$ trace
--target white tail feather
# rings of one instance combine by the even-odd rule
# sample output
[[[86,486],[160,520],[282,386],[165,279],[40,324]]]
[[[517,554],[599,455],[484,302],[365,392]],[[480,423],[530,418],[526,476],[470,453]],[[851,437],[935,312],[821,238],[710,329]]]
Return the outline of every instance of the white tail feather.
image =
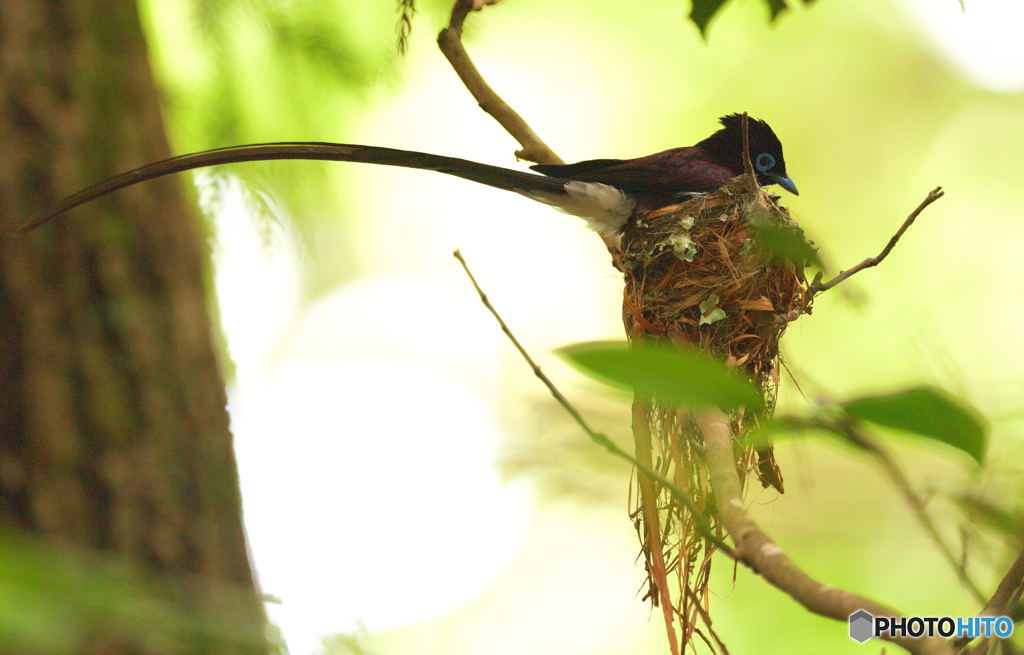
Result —
[[[563,212],[583,218],[591,229],[606,237],[613,237],[617,235],[636,207],[635,200],[618,188],[606,184],[577,181],[570,181],[564,185],[565,194],[518,190],[516,192],[531,199],[551,206]]]

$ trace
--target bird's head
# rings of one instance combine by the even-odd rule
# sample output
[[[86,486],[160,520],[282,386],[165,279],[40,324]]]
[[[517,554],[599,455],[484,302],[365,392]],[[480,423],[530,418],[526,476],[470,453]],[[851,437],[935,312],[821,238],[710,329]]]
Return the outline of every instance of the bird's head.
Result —
[[[748,118],[748,130],[750,159],[758,176],[760,184],[777,184],[794,194],[798,194],[797,187],[787,174],[781,143],[770,127],[765,121]],[[722,128],[706,139],[697,144],[718,163],[734,171],[738,175],[743,172],[742,147],[742,115],[737,113],[720,118]]]

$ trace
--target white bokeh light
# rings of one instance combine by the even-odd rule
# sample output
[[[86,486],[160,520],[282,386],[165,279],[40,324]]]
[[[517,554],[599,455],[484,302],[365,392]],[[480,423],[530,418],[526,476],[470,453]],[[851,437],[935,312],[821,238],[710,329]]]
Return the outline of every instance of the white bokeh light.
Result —
[[[431,367],[404,358],[370,357],[343,360],[282,362],[258,390],[248,390],[234,412],[247,525],[262,590],[282,600],[267,609],[281,627],[295,655],[312,652],[322,636],[337,632],[353,633],[362,625],[372,631],[386,630],[443,613],[483,592],[517,551],[529,509],[522,488],[502,485],[492,469],[498,435],[481,401],[458,380]]]
[[[497,367],[494,337],[444,334],[445,321],[421,320],[442,308],[456,325],[475,323],[431,279],[411,274],[369,276],[341,288],[303,309],[298,300],[299,261],[285,233],[269,249],[246,212],[237,183],[225,184],[217,223],[219,244],[214,261],[223,322],[238,376],[230,392],[230,408],[250,545],[261,589],[281,602],[268,604],[268,614],[281,627],[293,655],[314,653],[323,637],[333,634],[384,630],[442,614],[485,590],[517,554],[532,511],[532,493],[524,484],[504,484],[495,467],[501,437],[492,413],[486,370]],[[408,322],[403,329],[395,319],[396,300]]]
[[[1020,35],[1024,22],[1024,3],[1020,0],[964,0],[963,11],[956,0],[905,0],[905,4],[941,52],[969,77],[982,87],[998,92],[1016,92],[1024,90],[1024,40]]]

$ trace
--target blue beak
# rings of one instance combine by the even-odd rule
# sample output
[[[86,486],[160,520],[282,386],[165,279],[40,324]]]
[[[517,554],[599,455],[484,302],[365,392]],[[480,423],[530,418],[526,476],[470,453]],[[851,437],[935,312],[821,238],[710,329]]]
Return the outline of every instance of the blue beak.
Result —
[[[781,187],[795,195],[799,195],[797,187],[793,181],[787,176],[778,175],[774,174],[770,174],[768,177],[773,180],[773,182],[781,186]]]

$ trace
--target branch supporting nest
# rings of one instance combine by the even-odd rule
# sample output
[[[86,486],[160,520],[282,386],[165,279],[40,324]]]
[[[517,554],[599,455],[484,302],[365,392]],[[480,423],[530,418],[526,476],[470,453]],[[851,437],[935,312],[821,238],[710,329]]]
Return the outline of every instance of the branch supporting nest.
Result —
[[[861,608],[876,616],[900,616],[897,611],[857,595],[816,581],[799,568],[758,526],[747,513],[742,497],[742,485],[736,468],[729,417],[719,411],[707,411],[697,414],[697,423],[704,440],[706,461],[720,519],[735,544],[735,552],[740,561],[762,576],[765,580],[791,597],[813,613],[845,622],[851,613]],[[941,639],[886,638],[891,642],[903,647],[912,653],[926,655],[951,655],[954,651],[949,643]]]

